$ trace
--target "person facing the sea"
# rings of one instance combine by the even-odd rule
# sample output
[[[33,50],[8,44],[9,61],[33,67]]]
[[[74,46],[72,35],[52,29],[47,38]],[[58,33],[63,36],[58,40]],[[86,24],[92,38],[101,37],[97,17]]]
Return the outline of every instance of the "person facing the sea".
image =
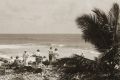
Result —
[[[23,64],[24,66],[28,66],[28,61],[27,60],[29,56],[29,53],[26,51],[24,51],[23,56]]]
[[[13,64],[15,59],[11,56],[10,59],[9,63],[12,64]]]
[[[12,67],[15,59],[11,56],[9,62],[9,66],[11,70]]]
[[[82,52],[81,57],[84,57],[84,54]]]
[[[52,63],[53,55],[53,48],[51,46],[48,51],[49,53],[49,63],[51,64]]]
[[[20,61],[19,56],[16,56],[16,59],[14,61],[14,65],[17,67],[19,67],[21,63],[21,59]]]
[[[35,54],[36,62],[36,66],[40,63],[42,62],[42,56],[40,54],[40,50],[38,48],[37,51]]]
[[[59,53],[57,48],[55,48],[53,54],[53,62],[54,62],[58,59]]]

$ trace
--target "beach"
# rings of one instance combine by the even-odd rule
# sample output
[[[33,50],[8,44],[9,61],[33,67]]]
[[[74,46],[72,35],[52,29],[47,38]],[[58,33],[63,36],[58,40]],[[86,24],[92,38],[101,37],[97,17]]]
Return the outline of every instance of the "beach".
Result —
[[[22,34],[4,34],[2,35],[1,33],[0,38],[0,55],[6,55],[10,57],[11,56],[23,56],[21,55],[25,52],[23,51],[27,51],[31,54],[34,54],[35,53],[37,49],[41,49],[40,50],[42,56],[46,56],[47,60],[48,58],[48,50],[51,45],[54,48],[58,48],[59,54],[59,58],[65,57],[69,57],[73,55],[71,54],[76,54],[81,55],[83,53],[86,58],[94,60],[94,57],[98,57],[99,55],[99,54],[91,44],[87,43],[82,39],[81,35],[77,34],[67,34],[63,35],[62,33],[62,35],[58,34],[59,35],[51,34],[31,34],[27,35],[26,33],[26,35]]]

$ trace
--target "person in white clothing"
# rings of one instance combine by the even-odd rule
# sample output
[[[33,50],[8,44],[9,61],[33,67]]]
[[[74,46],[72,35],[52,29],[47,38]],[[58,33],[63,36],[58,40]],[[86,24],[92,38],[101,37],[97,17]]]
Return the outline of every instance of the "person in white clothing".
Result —
[[[59,53],[57,48],[56,47],[53,53],[53,62],[57,61],[55,60],[58,59]]]
[[[24,51],[23,56],[23,64],[24,66],[28,66],[28,61],[27,61],[29,57],[29,53],[26,51]]]
[[[38,48],[37,51],[35,54],[35,56],[40,56],[40,50]]]
[[[9,62],[11,64],[13,64],[15,59],[11,56]]]

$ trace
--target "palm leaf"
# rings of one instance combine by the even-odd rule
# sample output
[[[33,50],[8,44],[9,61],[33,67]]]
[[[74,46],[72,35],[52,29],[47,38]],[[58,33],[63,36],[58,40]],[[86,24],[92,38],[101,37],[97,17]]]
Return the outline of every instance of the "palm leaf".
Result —
[[[83,33],[83,38],[87,41],[93,43],[91,44],[95,45],[96,49],[101,52],[105,53],[105,52],[113,47],[114,41],[114,35],[113,35],[115,31],[115,29],[114,29],[118,21],[119,10],[119,6],[115,3],[111,9],[108,15],[106,14],[102,11],[96,8],[97,9],[91,10],[95,13],[91,15],[92,14],[88,15],[84,15],[78,18],[77,19],[76,21],[79,26],[79,28],[81,28],[84,34]]]
[[[80,25],[79,28],[81,28],[84,34],[83,33],[83,37],[86,41],[90,42],[95,45],[96,49],[101,52],[105,52],[106,49],[110,49],[110,48],[112,44],[112,39],[111,41],[112,36],[110,31],[109,30],[109,25],[105,24],[108,22],[107,16],[105,17],[98,18],[100,17],[98,16],[105,15],[103,14],[96,9],[94,10],[95,14],[96,15],[83,15],[83,16],[78,18],[77,21],[78,25]]]

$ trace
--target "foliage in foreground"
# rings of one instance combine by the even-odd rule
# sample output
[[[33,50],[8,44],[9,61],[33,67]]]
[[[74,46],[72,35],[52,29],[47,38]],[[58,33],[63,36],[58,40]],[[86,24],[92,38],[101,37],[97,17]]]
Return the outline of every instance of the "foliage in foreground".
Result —
[[[59,59],[57,63],[58,63],[58,66],[57,66],[60,76],[60,80],[114,80],[114,79],[118,80],[120,77],[119,73],[120,74],[119,72],[118,74],[119,70],[118,69],[114,69],[115,73],[114,71],[115,75],[112,76],[109,74],[111,67],[108,67],[110,66],[105,64],[107,63],[102,62],[104,63],[100,63],[97,61],[87,59],[82,56],[77,55],[73,55],[72,57],[67,58],[63,58]]]

